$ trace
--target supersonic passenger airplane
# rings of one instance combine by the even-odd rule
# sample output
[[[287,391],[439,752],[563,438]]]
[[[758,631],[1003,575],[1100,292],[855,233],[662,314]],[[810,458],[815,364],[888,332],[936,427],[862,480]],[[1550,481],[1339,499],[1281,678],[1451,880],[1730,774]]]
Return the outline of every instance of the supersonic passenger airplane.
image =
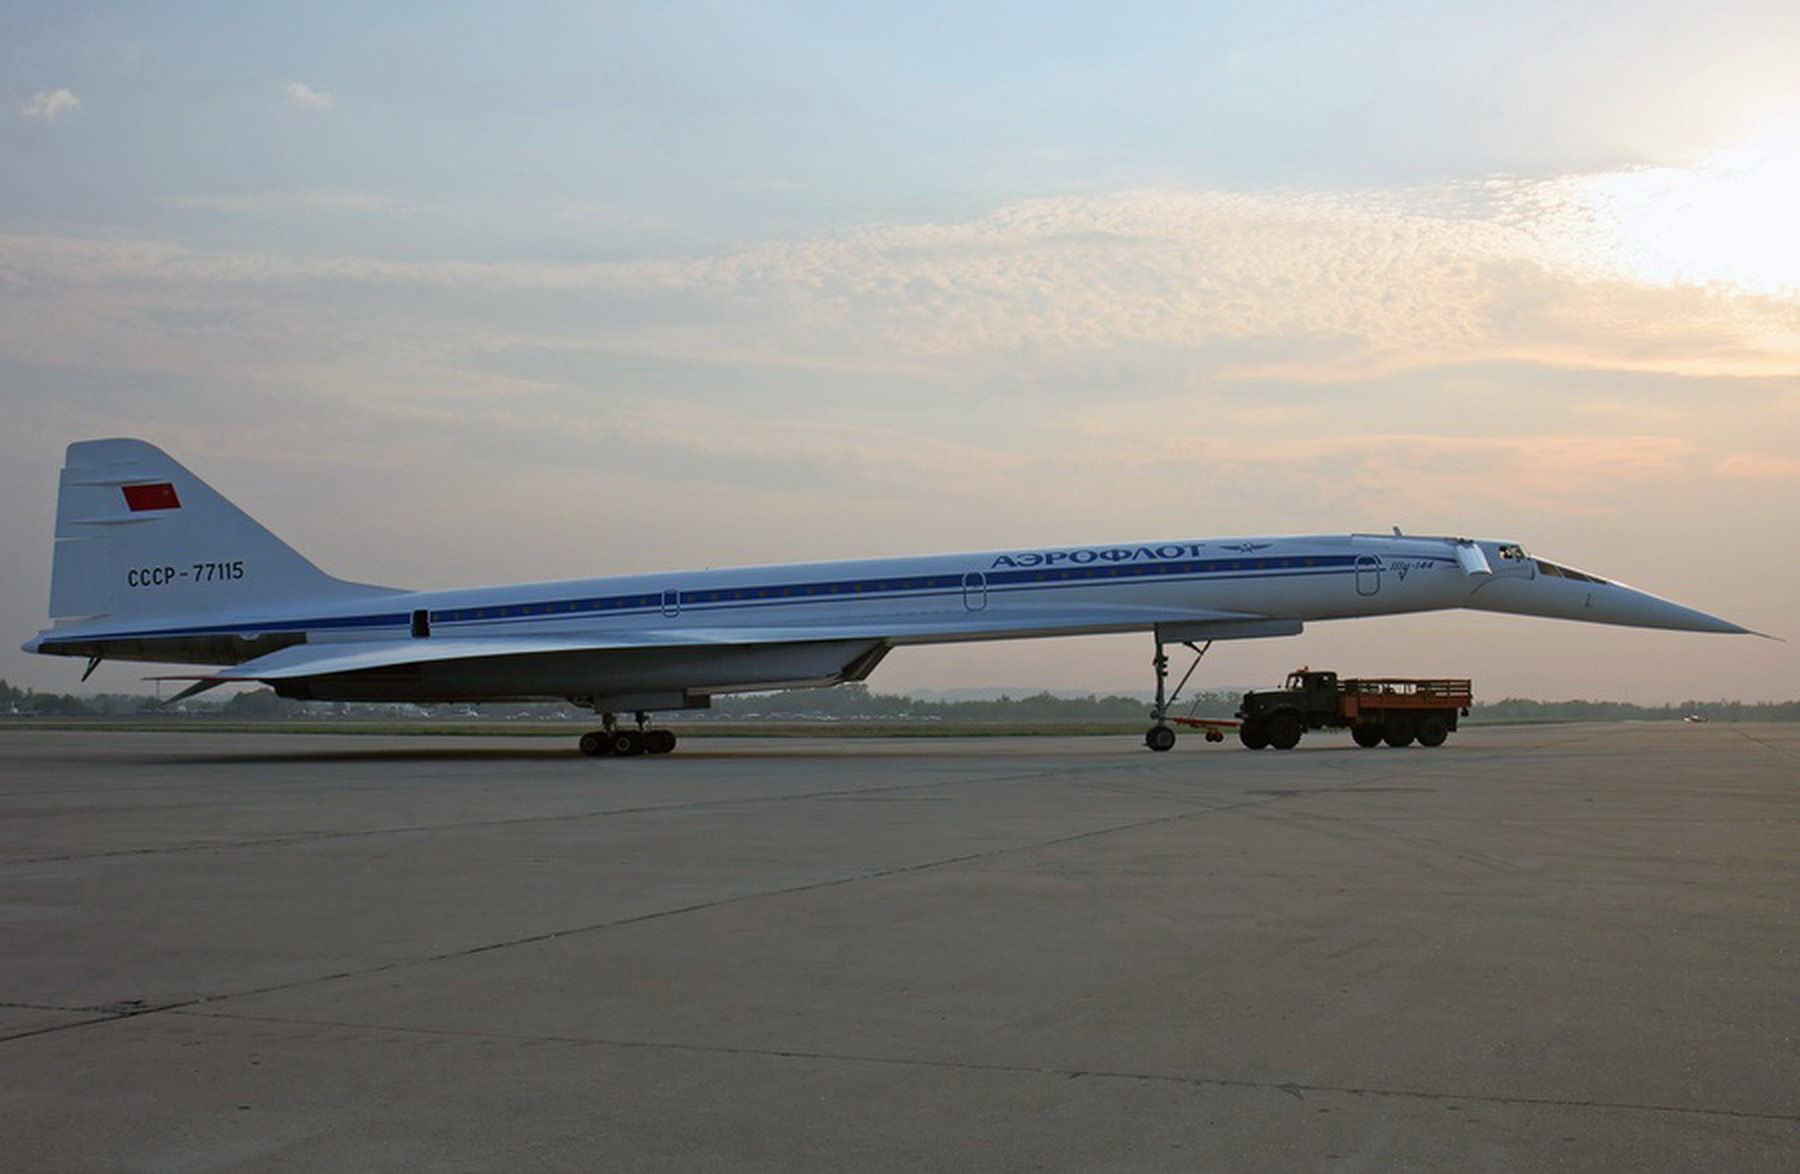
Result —
[[[647,726],[649,712],[707,707],[713,694],[860,681],[897,645],[1137,631],[1153,634],[1157,696],[1145,745],[1161,751],[1173,746],[1164,644],[1232,639],[1298,634],[1307,621],[1461,608],[1695,632],[1746,633],[1742,627],[1620,584],[1532,557],[1515,543],[1482,539],[1369,534],[1183,539],[640,575],[417,592],[331,578],[156,446],[137,439],[100,439],[69,445],[58,496],[49,627],[23,646],[28,652],[89,658],[88,674],[104,659],[224,666],[212,672],[168,677],[193,681],[180,698],[226,682],[263,682],[288,699],[469,703],[560,698],[598,713],[604,726],[579,740],[587,754],[663,753],[675,747],[674,734]],[[635,715],[635,728],[617,723],[620,712]]]

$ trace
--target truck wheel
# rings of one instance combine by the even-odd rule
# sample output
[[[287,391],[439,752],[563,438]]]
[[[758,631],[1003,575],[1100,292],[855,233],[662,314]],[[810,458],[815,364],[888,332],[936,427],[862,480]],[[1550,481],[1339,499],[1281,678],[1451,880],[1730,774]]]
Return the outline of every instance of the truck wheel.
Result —
[[[1435,715],[1428,715],[1420,720],[1416,736],[1420,745],[1426,747],[1437,747],[1443,744],[1449,732],[1447,724],[1444,719]]]
[[[1251,718],[1243,721],[1239,728],[1239,739],[1245,747],[1252,750],[1261,750],[1269,745],[1266,720],[1261,718]]]
[[[1299,743],[1304,731],[1304,725],[1299,716],[1290,711],[1283,711],[1272,716],[1269,721],[1267,735],[1270,746],[1280,750],[1288,750],[1293,748]]]
[[[1351,727],[1351,735],[1355,744],[1363,748],[1374,748],[1382,742],[1382,727],[1372,723],[1359,723]]]
[[[1413,741],[1415,734],[1414,725],[1409,717],[1390,717],[1384,722],[1381,736],[1388,746],[1395,748],[1403,748]]]

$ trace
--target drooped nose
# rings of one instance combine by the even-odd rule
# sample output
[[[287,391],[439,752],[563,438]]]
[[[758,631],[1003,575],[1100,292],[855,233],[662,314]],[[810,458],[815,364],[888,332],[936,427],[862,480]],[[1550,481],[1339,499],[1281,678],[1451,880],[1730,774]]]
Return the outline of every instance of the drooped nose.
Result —
[[[1712,615],[1636,589],[1584,575],[1578,578],[1539,574],[1532,578],[1492,578],[1476,584],[1465,605],[1471,609],[1646,628],[1731,634],[1749,634],[1751,630]]]

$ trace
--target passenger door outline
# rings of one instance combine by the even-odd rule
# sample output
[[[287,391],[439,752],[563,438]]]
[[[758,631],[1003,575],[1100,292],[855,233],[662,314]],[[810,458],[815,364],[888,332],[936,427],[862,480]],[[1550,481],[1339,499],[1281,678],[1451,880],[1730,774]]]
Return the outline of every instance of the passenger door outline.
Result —
[[[973,612],[984,611],[988,603],[987,580],[985,572],[975,571],[966,574],[963,578],[963,600],[966,610]]]
[[[1356,557],[1355,567],[1356,571],[1356,590],[1359,595],[1367,597],[1378,594],[1381,586],[1382,561],[1379,556],[1368,554],[1361,554]]]

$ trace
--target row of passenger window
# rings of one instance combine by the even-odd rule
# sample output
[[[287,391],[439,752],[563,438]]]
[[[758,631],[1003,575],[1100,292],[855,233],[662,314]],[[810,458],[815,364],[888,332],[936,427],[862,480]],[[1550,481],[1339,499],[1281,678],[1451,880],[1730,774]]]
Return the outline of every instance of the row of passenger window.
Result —
[[[1078,579],[1176,575],[1230,571],[1313,568],[1348,561],[1334,558],[1287,557],[1240,560],[1216,560],[1118,566],[1084,566],[1024,571],[975,573],[960,579],[953,576],[931,576],[680,592],[679,601],[669,595],[650,594],[486,608],[456,609],[432,614],[433,621],[451,622],[593,611],[671,607],[719,602],[905,591],[982,588],[988,584],[1064,581]]]

